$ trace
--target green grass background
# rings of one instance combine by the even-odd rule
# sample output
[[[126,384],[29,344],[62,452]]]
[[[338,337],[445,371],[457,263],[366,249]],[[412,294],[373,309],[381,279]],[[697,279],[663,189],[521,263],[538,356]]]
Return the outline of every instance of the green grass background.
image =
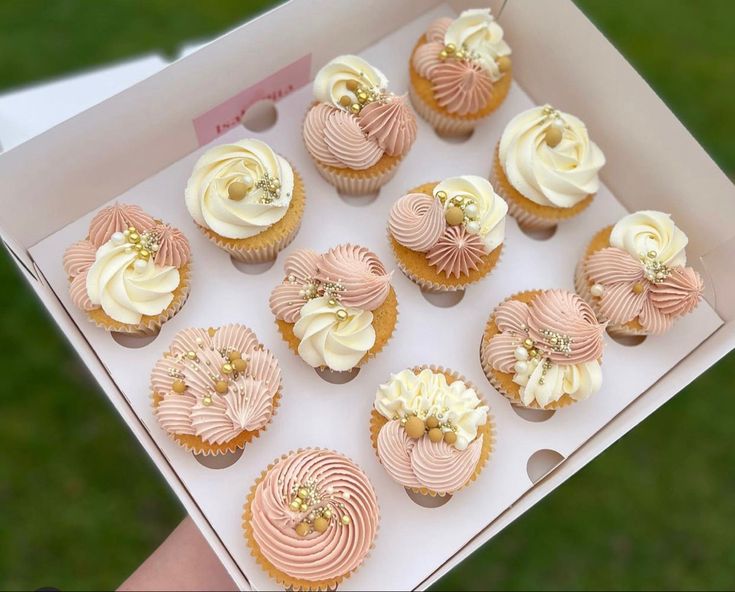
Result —
[[[438,584],[437,589],[719,589],[735,587],[735,483],[732,405],[735,359],[731,354],[630,434],[521,518]],[[65,589],[110,589],[120,583],[160,542],[185,515],[174,496],[29,291],[4,253],[0,257],[0,394],[0,589],[16,589],[52,585]],[[271,3],[236,0],[62,1],[0,0],[0,91],[154,51],[173,56],[182,43],[210,37],[242,21]],[[735,172],[735,112],[730,89],[735,88],[735,2],[675,0],[579,0],[582,9],[638,69],[730,176]]]

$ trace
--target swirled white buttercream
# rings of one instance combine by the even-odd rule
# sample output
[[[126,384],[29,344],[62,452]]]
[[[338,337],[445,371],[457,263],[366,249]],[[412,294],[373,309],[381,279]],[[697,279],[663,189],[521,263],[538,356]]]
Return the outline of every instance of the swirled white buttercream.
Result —
[[[460,379],[448,384],[445,374],[425,368],[417,375],[410,368],[392,375],[388,382],[379,386],[374,405],[375,409],[382,415],[390,420],[411,415],[422,417],[434,416],[452,425],[456,430],[457,439],[454,445],[459,450],[465,449],[477,436],[478,427],[486,424],[489,408],[482,403],[474,389],[469,387]]]
[[[87,273],[86,288],[90,299],[93,304],[101,307],[108,316],[121,323],[136,324],[140,322],[142,315],[155,316],[167,309],[173,298],[173,292],[179,285],[181,279],[176,267],[155,265],[152,257],[143,261],[128,243],[117,241],[114,236],[111,240],[104,244],[97,250],[94,262]]]
[[[540,205],[564,208],[572,207],[590,195],[596,193],[599,187],[598,172],[605,163],[605,157],[596,144],[590,141],[586,126],[575,116],[557,111],[547,105],[532,108],[517,115],[508,123],[502,135],[499,146],[500,163],[510,184],[525,197]],[[547,129],[557,126],[562,135],[560,141],[552,147],[546,140]]]
[[[298,351],[300,356],[312,367],[327,367],[335,371],[347,371],[355,367],[375,343],[376,335],[372,325],[373,317],[372,312],[358,308],[342,307],[339,303],[332,305],[327,295],[309,300],[302,308],[298,320],[293,327],[293,332],[300,340]],[[344,318],[338,317],[339,311],[344,311]]]
[[[530,360],[519,368],[515,368],[513,381],[520,385],[519,394],[524,405],[531,405],[535,400],[541,408],[559,400],[565,393],[577,401],[585,399],[601,389],[602,375],[600,364],[597,360],[578,364],[560,365],[536,358]],[[547,364],[544,372],[544,363]]]
[[[387,89],[388,81],[384,74],[360,57],[353,55],[342,55],[333,59],[319,70],[314,80],[313,89],[314,96],[317,101],[330,104],[344,110],[344,106],[340,104],[340,98],[345,95],[354,96],[354,92],[347,88],[348,81],[353,81],[362,86],[383,90]]]
[[[655,253],[655,259],[670,267],[686,265],[686,259],[685,248],[688,242],[688,237],[674,223],[670,215],[659,211],[639,211],[626,216],[616,223],[612,230],[610,237],[610,245],[624,250],[637,259],[647,256],[651,252]]]
[[[437,184],[432,193],[436,197],[438,192],[445,191],[447,198],[444,204],[445,210],[452,206],[451,197],[460,196],[474,205],[477,211],[476,225],[466,219],[464,225],[469,232],[476,233],[483,240],[487,252],[492,251],[504,241],[506,216],[508,208],[507,204],[495,191],[487,179],[473,175],[465,175],[446,179]],[[468,211],[465,205],[465,214]]]
[[[285,215],[291,201],[294,187],[294,175],[290,164],[263,142],[255,139],[245,139],[238,142],[213,147],[200,157],[187,184],[185,195],[186,206],[196,223],[226,238],[243,239],[259,234],[280,220]],[[231,186],[235,183],[242,183],[247,192],[236,200],[230,197]],[[269,180],[276,180],[276,189],[269,194],[260,184]]]
[[[445,44],[453,44],[458,48],[465,48],[470,51],[473,60],[480,64],[489,74],[492,80],[496,81],[502,76],[496,61],[498,57],[511,54],[510,48],[503,38],[503,29],[495,20],[489,9],[470,9],[462,12],[459,17],[452,22],[447,29],[444,38]]]

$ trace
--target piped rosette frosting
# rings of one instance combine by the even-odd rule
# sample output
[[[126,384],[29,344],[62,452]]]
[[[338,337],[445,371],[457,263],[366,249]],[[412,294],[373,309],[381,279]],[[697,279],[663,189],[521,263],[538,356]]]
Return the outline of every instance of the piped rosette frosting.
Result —
[[[505,235],[505,219],[508,208],[506,202],[496,194],[488,180],[475,175],[465,175],[446,179],[434,185],[431,193],[411,192],[400,198],[391,208],[388,226],[391,237],[400,245],[412,251],[424,253],[428,264],[434,268],[437,274],[455,278],[469,275],[471,271],[478,270],[485,258],[503,243]]]
[[[182,305],[185,298],[182,276],[186,274],[191,255],[188,241],[178,229],[154,220],[137,205],[116,204],[101,209],[91,220],[87,238],[70,246],[64,253],[63,266],[70,280],[70,295],[74,305],[87,312],[100,311],[117,323],[116,330],[125,330],[126,326],[134,329],[146,320],[150,321],[165,312],[172,316],[174,311],[169,308]]]
[[[578,291],[585,296],[602,320],[609,322],[610,326],[646,334],[659,334],[668,330],[676,319],[689,313],[696,308],[702,296],[703,288],[702,278],[693,268],[686,266],[685,248],[689,239],[674,223],[670,215],[655,211],[639,211],[624,217],[610,229],[604,229],[593,242],[597,247],[589,250],[578,271]]]
[[[375,492],[366,474],[348,458],[338,453],[322,449],[305,449],[285,455],[269,467],[260,477],[251,491],[243,517],[246,536],[255,557],[275,580],[294,589],[327,589],[335,586],[360,566],[372,548],[379,527],[379,509]]]
[[[254,333],[244,325],[233,324],[215,329],[185,329],[176,334],[169,348],[156,363],[151,375],[151,387],[155,415],[162,428],[180,444],[197,453],[218,454],[241,448],[261,431],[270,421],[274,413],[281,387],[281,371],[275,356],[259,342]]]
[[[283,334],[292,338],[302,359],[314,368],[328,368],[335,371],[347,371],[359,365],[376,344],[375,314],[386,305],[392,293],[390,275],[376,255],[365,247],[344,243],[322,254],[306,249],[296,250],[286,260],[284,267],[285,278],[271,293],[269,304]]]
[[[503,38],[503,31],[488,9],[471,9],[463,12],[455,19],[443,17],[432,22],[425,33],[424,42],[417,46],[411,58],[412,66],[419,76],[431,82],[435,102],[450,114],[465,116],[480,112],[490,101],[496,85],[511,69],[510,48]]]
[[[316,161],[329,167],[365,170],[377,164],[386,155],[400,159],[409,151],[416,137],[417,127],[415,117],[407,103],[405,96],[396,96],[387,90],[388,82],[383,74],[360,57],[351,55],[344,55],[333,59],[318,72],[314,82],[314,95],[317,102],[308,110],[303,127],[303,136],[307,150]]]
[[[489,410],[480,398],[475,388],[454,373],[438,368],[425,367],[414,369],[407,369],[392,375],[388,382],[379,386],[375,399],[372,424],[373,442],[380,462],[393,479],[406,488],[434,495],[452,494],[465,486],[476,476],[489,455],[491,440]]]
[[[585,399],[600,389],[602,380],[601,362],[605,324],[599,323],[589,305],[576,294],[562,290],[548,290],[539,292],[526,292],[506,300],[497,307],[491,317],[481,348],[481,360],[483,368],[494,386],[514,402],[528,407],[555,408],[566,403]],[[517,394],[510,391],[509,385],[501,383],[493,371],[512,377],[512,385]]]

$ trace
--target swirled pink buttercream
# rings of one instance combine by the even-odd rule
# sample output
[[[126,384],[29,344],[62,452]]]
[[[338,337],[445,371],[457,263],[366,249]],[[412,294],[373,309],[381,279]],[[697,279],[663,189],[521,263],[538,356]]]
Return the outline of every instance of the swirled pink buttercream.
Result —
[[[64,270],[70,278],[88,270],[95,261],[96,247],[88,240],[83,240],[70,246],[65,252],[63,258],[63,262]]]
[[[335,110],[327,119],[324,129],[324,137],[325,143],[332,155],[340,162],[341,166],[357,170],[364,170],[376,164],[383,155],[383,151],[375,140],[367,138],[355,116],[342,110]]]
[[[385,153],[394,156],[403,156],[408,152],[416,138],[417,126],[415,115],[407,104],[405,96],[393,96],[383,100],[369,103],[359,112],[358,123],[369,139],[374,139]]]
[[[437,66],[442,63],[438,55],[444,47],[443,42],[428,42],[417,47],[412,56],[412,64],[417,73],[422,77],[429,79]]]
[[[90,222],[89,231],[89,239],[97,249],[109,240],[113,233],[125,231],[129,226],[133,226],[140,232],[151,228],[156,225],[154,219],[144,212],[139,206],[116,203],[99,211]]]
[[[73,277],[73,278],[70,284],[70,296],[73,304],[83,311],[87,311],[99,308],[93,304],[88,294],[86,285],[87,275],[87,270],[86,270]]]
[[[605,325],[598,322],[593,310],[584,300],[574,293],[563,290],[547,290],[535,297],[529,306],[530,312],[528,318],[529,337],[536,343],[536,347],[544,353],[545,357],[558,364],[579,364],[599,359],[602,354]]]
[[[391,420],[382,427],[378,433],[377,440],[377,453],[381,463],[392,478],[397,482],[405,487],[420,488],[421,484],[416,477],[411,466],[411,454],[417,441],[408,436],[398,420]]]
[[[336,107],[331,106],[324,103],[320,103],[312,107],[307,113],[303,127],[303,136],[305,145],[308,151],[314,159],[324,164],[335,167],[340,167],[344,164],[333,155],[326,143],[325,138],[325,129],[327,121],[330,115],[338,111]]]
[[[248,526],[261,554],[279,571],[293,578],[314,582],[330,581],[349,574],[360,566],[372,547],[378,529],[379,513],[375,492],[367,477],[352,461],[340,454],[322,449],[308,449],[289,454],[270,467],[256,487],[250,508],[252,517]],[[326,531],[320,533],[314,530],[302,538],[294,529],[310,513],[325,507],[330,507],[332,517]],[[305,512],[291,510],[287,501],[293,497],[293,490],[314,481],[317,496]]]
[[[689,313],[695,309],[701,299],[704,286],[701,276],[693,269],[689,267],[678,267],[671,270],[670,274],[663,282],[655,284],[651,287],[651,301],[658,310],[667,315],[674,317],[678,317]]]
[[[395,202],[391,209],[389,217],[389,229],[394,239],[400,244],[414,251],[425,252],[435,245],[439,238],[444,234],[446,227],[444,208],[438,198],[422,193],[412,193],[404,196]]]
[[[323,255],[318,263],[317,279],[323,283],[339,283],[343,288],[338,295],[343,305],[368,310],[374,310],[384,302],[391,289],[390,282],[391,274],[387,272],[379,258],[367,248],[350,244],[344,244],[333,248]]]
[[[426,34],[427,41],[440,43],[444,46],[444,40],[447,29],[453,23],[453,19],[449,17],[441,17],[432,22],[427,29]]]
[[[485,244],[478,235],[467,232],[463,226],[448,226],[443,234],[427,254],[427,260],[429,264],[436,267],[438,272],[450,276],[458,277],[462,275],[468,275],[471,270],[477,270],[485,253]]]
[[[298,320],[301,310],[307,299],[305,290],[309,284],[313,285],[317,272],[317,265],[321,257],[317,252],[306,249],[301,249],[292,253],[286,260],[284,267],[285,280],[272,290],[269,300],[270,308],[276,318],[293,324]]]
[[[492,92],[492,81],[486,72],[479,64],[464,60],[447,60],[433,68],[430,77],[436,102],[450,113],[465,115],[477,112],[487,104]]]
[[[158,250],[155,255],[154,262],[159,265],[166,266],[180,267],[189,262],[191,255],[190,246],[188,240],[181,231],[167,224],[158,224],[153,229],[158,235]]]
[[[162,427],[171,434],[195,435],[212,444],[223,444],[233,439],[244,431],[255,431],[265,426],[273,415],[275,394],[280,390],[281,374],[276,357],[261,345],[252,331],[243,325],[231,324],[217,330],[185,329],[177,333],[167,352],[156,363],[151,375],[151,391],[161,399],[156,408],[156,415]],[[225,372],[224,364],[232,364],[229,354],[238,353],[245,364],[245,370]],[[225,382],[226,392],[219,392],[216,387],[217,382]],[[174,391],[174,383],[184,383],[184,392]]]

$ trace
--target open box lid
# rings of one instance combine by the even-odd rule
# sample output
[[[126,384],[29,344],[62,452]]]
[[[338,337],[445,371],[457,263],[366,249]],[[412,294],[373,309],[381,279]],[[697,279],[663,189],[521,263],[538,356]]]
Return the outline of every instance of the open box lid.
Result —
[[[182,500],[241,587],[247,587],[223,547],[140,422],[116,391],[104,368],[55,297],[36,277],[27,249],[55,231],[199,147],[192,120],[296,60],[310,49],[312,71],[336,53],[358,51],[429,8],[421,1],[392,2],[385,0],[364,4],[319,0],[294,0],[242,26],[120,94],[0,156],[0,176],[5,180],[0,190],[0,231],[42,300]],[[731,255],[735,253],[735,191],[730,182],[646,84],[578,10],[568,0],[553,0],[542,3],[509,2],[501,18],[507,37],[522,40],[513,44],[516,78],[537,101],[560,104],[584,118],[609,157],[602,178],[632,210],[639,204],[666,210],[687,221],[690,258],[704,260],[709,283],[717,289],[709,300],[727,322],[735,312]],[[420,586],[427,585],[590,460],[733,347],[735,328],[728,323],[532,490]],[[214,61],[235,75],[212,80],[208,65]],[[650,183],[644,189],[635,185],[640,177],[625,172],[643,168],[650,173]],[[274,30],[288,36],[290,43],[276,46],[271,43]],[[474,2],[448,2],[456,10],[472,7]],[[565,23],[563,27],[547,27],[549,22]],[[298,26],[304,22],[314,23],[309,29]],[[270,48],[264,59],[262,47]],[[41,176],[38,163],[45,163]],[[242,60],[250,54],[258,59]]]

